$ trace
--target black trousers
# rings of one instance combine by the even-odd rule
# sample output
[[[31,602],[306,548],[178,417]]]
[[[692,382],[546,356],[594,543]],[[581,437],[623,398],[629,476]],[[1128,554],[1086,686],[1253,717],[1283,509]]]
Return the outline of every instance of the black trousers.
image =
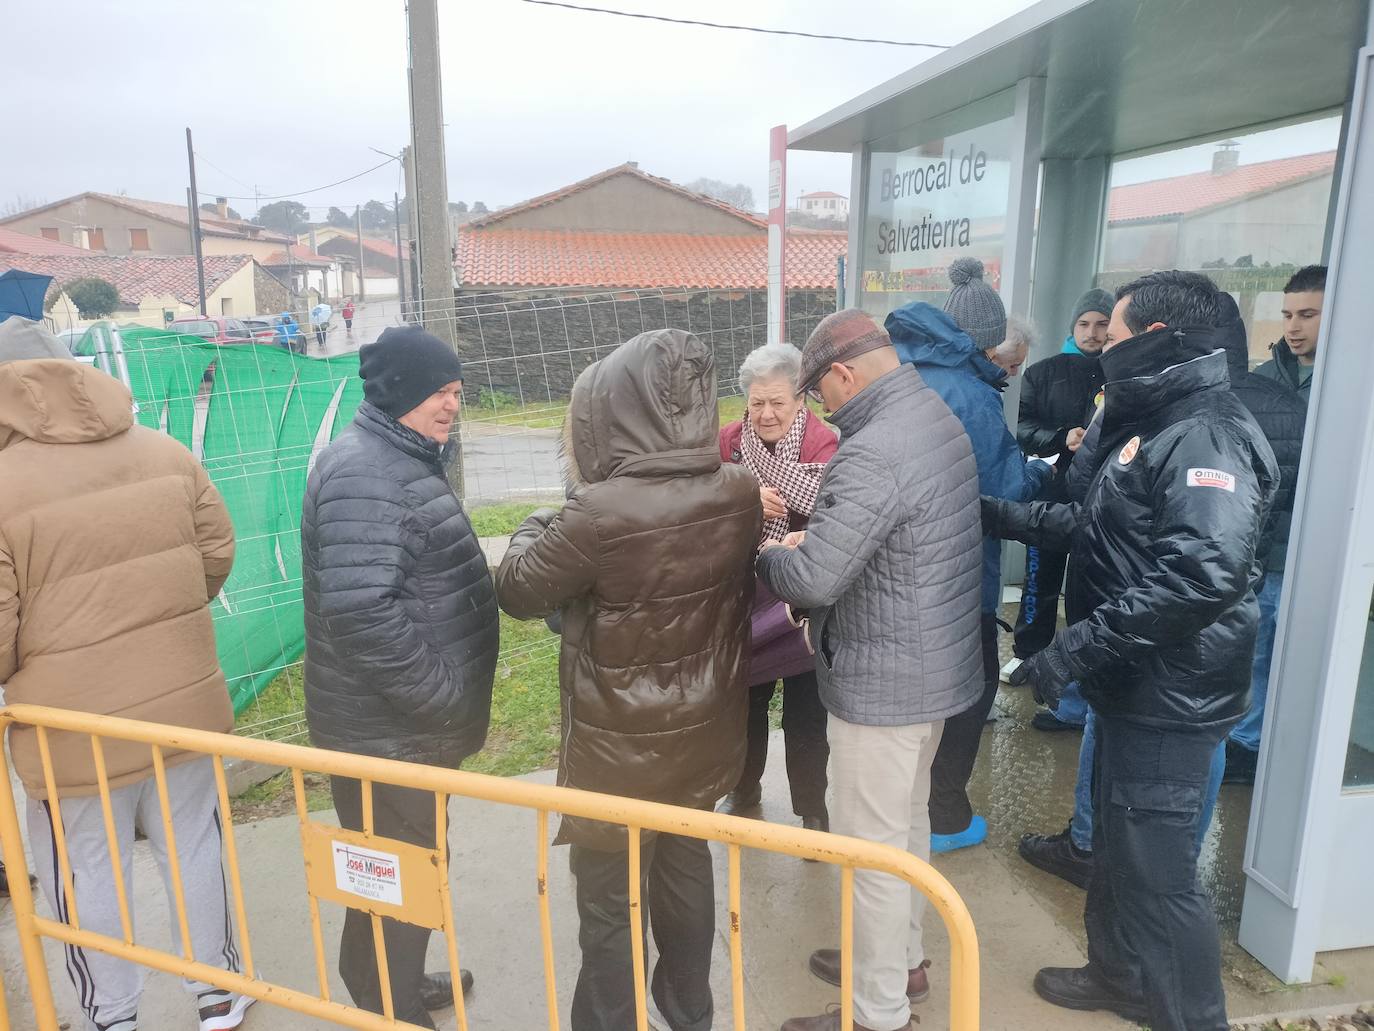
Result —
[[[436,1027],[419,999],[430,929],[386,918],[382,922],[395,1018],[426,1028]],[[433,849],[436,839],[435,805],[433,793],[373,783],[374,833]],[[339,971],[356,1007],[376,1013],[384,1012],[370,915],[351,908],[347,910],[340,944]],[[341,826],[358,831],[363,828],[361,786],[356,779],[331,777],[331,791]]]
[[[651,980],[651,996],[673,1031],[710,1031],[713,1014],[710,973],[715,924],[714,875],[708,844],[698,839],[659,834],[650,836],[641,847],[641,895],[644,924],[651,929],[659,955]],[[570,867],[575,878],[582,962],[571,1008],[571,1031],[624,1031],[635,1026],[633,973],[628,902],[628,851],[604,852],[573,845],[570,852]]]
[[[1225,1031],[1228,1027],[1221,976],[1218,929],[1212,907],[1197,882],[1198,826],[1202,813],[1213,755],[1231,727],[1180,730],[1164,729],[1098,713],[1096,717],[1096,748],[1094,768],[1094,869],[1085,906],[1089,964],[1097,976],[1120,993],[1146,999],[1153,1031]]]
[[[1048,646],[1056,631],[1058,606],[1068,558],[1067,553],[1028,547],[1023,592],[1014,629],[1013,655],[1025,660]]]
[[[802,817],[826,815],[827,766],[829,753],[827,730],[828,715],[819,698],[816,674],[811,671],[783,679],[783,728],[787,771],[794,813]],[[776,681],[749,687],[749,710],[747,728],[747,753],[743,772],[735,791],[751,791],[759,786],[766,765],[769,737],[769,705],[774,694]]]
[[[998,686],[997,624],[995,614],[982,615],[981,632],[984,689],[982,695],[970,709],[946,720],[940,742],[932,765],[929,809],[932,834],[958,834],[969,827],[973,814],[967,791],[988,715],[995,700]]]
[[[315,329],[315,333],[317,344],[321,347],[325,346],[326,338],[326,328],[322,326],[317,326]]]

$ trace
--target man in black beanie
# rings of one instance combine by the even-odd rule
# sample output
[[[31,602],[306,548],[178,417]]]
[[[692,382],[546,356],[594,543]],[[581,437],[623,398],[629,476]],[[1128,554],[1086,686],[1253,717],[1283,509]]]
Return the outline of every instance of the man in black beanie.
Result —
[[[306,485],[301,532],[306,648],[304,667],[306,714],[313,744],[323,748],[455,768],[485,744],[498,646],[498,611],[488,567],[468,517],[444,475],[439,456],[461,407],[462,366],[451,347],[417,326],[392,327],[359,351],[365,398],[352,423],[320,453]],[[430,929],[384,918],[382,924],[396,1019],[433,1029],[429,1011],[453,1005],[451,975],[424,973],[424,962]],[[447,835],[437,825],[433,794],[376,783],[373,787],[374,834],[432,848]],[[357,1007],[383,1012],[371,921],[367,912],[348,909],[340,947],[339,972]],[[330,787],[342,827],[363,828],[360,782],[335,776]],[[470,987],[471,975],[463,971],[462,989]]]

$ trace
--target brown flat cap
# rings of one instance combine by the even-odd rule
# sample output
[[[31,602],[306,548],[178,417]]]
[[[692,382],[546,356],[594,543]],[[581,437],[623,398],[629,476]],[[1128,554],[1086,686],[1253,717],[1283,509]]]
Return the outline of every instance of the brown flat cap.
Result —
[[[803,350],[799,386],[802,391],[814,388],[827,369],[835,362],[843,363],[864,354],[892,344],[889,333],[861,309],[849,308],[828,315],[818,324],[808,339]]]

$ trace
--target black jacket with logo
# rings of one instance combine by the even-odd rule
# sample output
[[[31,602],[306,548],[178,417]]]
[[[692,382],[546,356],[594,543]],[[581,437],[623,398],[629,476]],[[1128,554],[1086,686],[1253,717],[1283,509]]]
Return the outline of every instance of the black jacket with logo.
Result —
[[[1279,468],[1259,426],[1229,387],[1226,355],[1216,350],[1216,329],[1172,330],[1165,328],[1129,339],[1102,356],[1105,402],[1094,454],[1098,465],[1081,504],[996,502],[998,535],[1075,553],[1071,589],[1087,615],[1062,631],[1055,642],[1096,712],[1163,725],[1195,726],[1233,721],[1246,711],[1258,612],[1253,590],[1263,576],[1258,551],[1263,522],[1279,486]]]

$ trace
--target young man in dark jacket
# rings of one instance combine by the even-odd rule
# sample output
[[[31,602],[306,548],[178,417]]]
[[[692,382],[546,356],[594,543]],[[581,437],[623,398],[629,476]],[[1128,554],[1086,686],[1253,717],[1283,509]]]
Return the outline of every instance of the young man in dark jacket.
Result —
[[[561,610],[560,682],[562,725],[558,783],[567,786],[708,810],[739,781],[745,759],[752,564],[763,521],[759,484],[745,468],[722,462],[718,444],[717,377],[711,352],[695,335],[666,328],[639,335],[583,371],[574,385],[565,426],[565,455],[574,489],[563,509],[534,512],[516,532],[496,577],[500,604],[515,619],[533,619]],[[702,839],[648,834],[641,848],[644,904],[659,952],[651,994],[673,1031],[706,1031],[712,1024],[710,979],[715,907],[712,859]],[[582,964],[571,1008],[572,1031],[619,1031],[635,1026],[626,833],[620,825],[564,817],[556,841],[571,844],[570,863],[576,882]]]
[[[445,478],[441,455],[460,407],[462,367],[450,346],[417,326],[393,327],[359,351],[365,398],[352,424],[322,451],[307,483],[301,526],[306,633],[305,676],[306,714],[313,744],[323,748],[455,768],[485,743],[498,647],[498,611],[488,567],[465,511]],[[434,1028],[429,1012],[452,1004],[451,976],[423,972],[429,929],[385,918],[382,922],[396,1019]],[[433,793],[373,784],[374,832],[432,849],[440,839]],[[382,1005],[370,916],[349,908],[340,945],[340,973],[357,1007],[380,1013]],[[331,777],[331,790],[342,827],[362,830],[362,795],[358,780]]]
[[[952,287],[943,312],[919,301],[897,309],[887,317],[886,326],[900,359],[913,364],[926,384],[938,394],[960,422],[972,445],[981,493],[1019,502],[1033,499],[1051,477],[1053,468],[1043,461],[1027,461],[1006,423],[1001,393],[1007,374],[985,357],[983,349],[1006,336],[1006,314],[999,296],[983,280],[983,265],[974,258],[960,258],[949,267]],[[946,721],[932,772],[930,803],[932,852],[946,852],[975,845],[987,838],[986,818],[974,813],[967,792],[986,721],[998,689],[997,613],[1001,583],[1001,542],[987,537],[983,543],[980,644],[984,667],[983,692],[976,706]]]
[[[1270,347],[1273,357],[1255,370],[1256,374],[1276,381],[1298,392],[1304,401],[1310,397],[1311,379],[1316,360],[1327,270],[1325,266],[1313,265],[1300,268],[1285,285],[1282,312],[1285,336]]]
[[[1102,289],[1090,289],[1077,301],[1071,320],[1070,333],[1077,353],[1064,351],[1036,363],[1026,370],[1020,398],[1017,439],[1026,454],[1049,458],[1059,456],[1054,477],[1044,486],[1038,500],[1066,502],[1065,472],[1086,431],[1102,384],[1099,359],[1115,299]],[[1055,633],[1061,587],[1068,558],[1067,554],[1033,547],[1027,549],[1022,596],[1014,629],[1013,657],[1000,672],[1004,682],[1020,663],[1046,646]],[[1041,711],[1032,718],[1032,727],[1050,731],[1082,726],[1087,705],[1075,689],[1065,696],[1057,712]]]
[[[814,513],[806,531],[759,553],[758,576],[779,598],[809,611],[821,699],[828,713],[835,832],[884,843],[929,859],[931,771],[945,725],[976,705],[983,693],[983,668],[978,639],[982,547],[976,510],[977,467],[968,436],[949,408],[909,364],[901,364],[887,333],[862,311],[847,309],[822,319],[805,346],[800,386],[816,391],[843,436],[824,474]],[[854,874],[854,1024],[856,1031],[894,1031],[911,1025],[910,1004],[925,999],[929,986],[922,936],[923,896],[895,877],[859,870]],[[835,986],[841,983],[839,949],[825,948],[813,952],[808,966],[817,977]],[[839,1012],[790,1019],[782,1031],[840,1031]]]
[[[1254,592],[1263,571],[1257,554],[1264,521],[1279,484],[1278,466],[1258,426],[1229,388],[1225,354],[1216,352],[1217,289],[1195,273],[1164,271],[1121,287],[1102,358],[1105,386],[1098,469],[1081,505],[984,503],[984,528],[1000,536],[1074,549],[1077,578],[1094,607],[1016,672],[1052,708],[1068,683],[1078,681],[1096,714],[1094,867],[1085,913],[1090,959],[1084,969],[1045,968],[1036,976],[1035,990],[1050,1002],[1070,1009],[1108,1009],[1162,1031],[1224,1031],[1227,1027],[1216,919],[1197,881],[1196,836],[1213,759],[1220,743],[1245,710],[1258,615]]]

